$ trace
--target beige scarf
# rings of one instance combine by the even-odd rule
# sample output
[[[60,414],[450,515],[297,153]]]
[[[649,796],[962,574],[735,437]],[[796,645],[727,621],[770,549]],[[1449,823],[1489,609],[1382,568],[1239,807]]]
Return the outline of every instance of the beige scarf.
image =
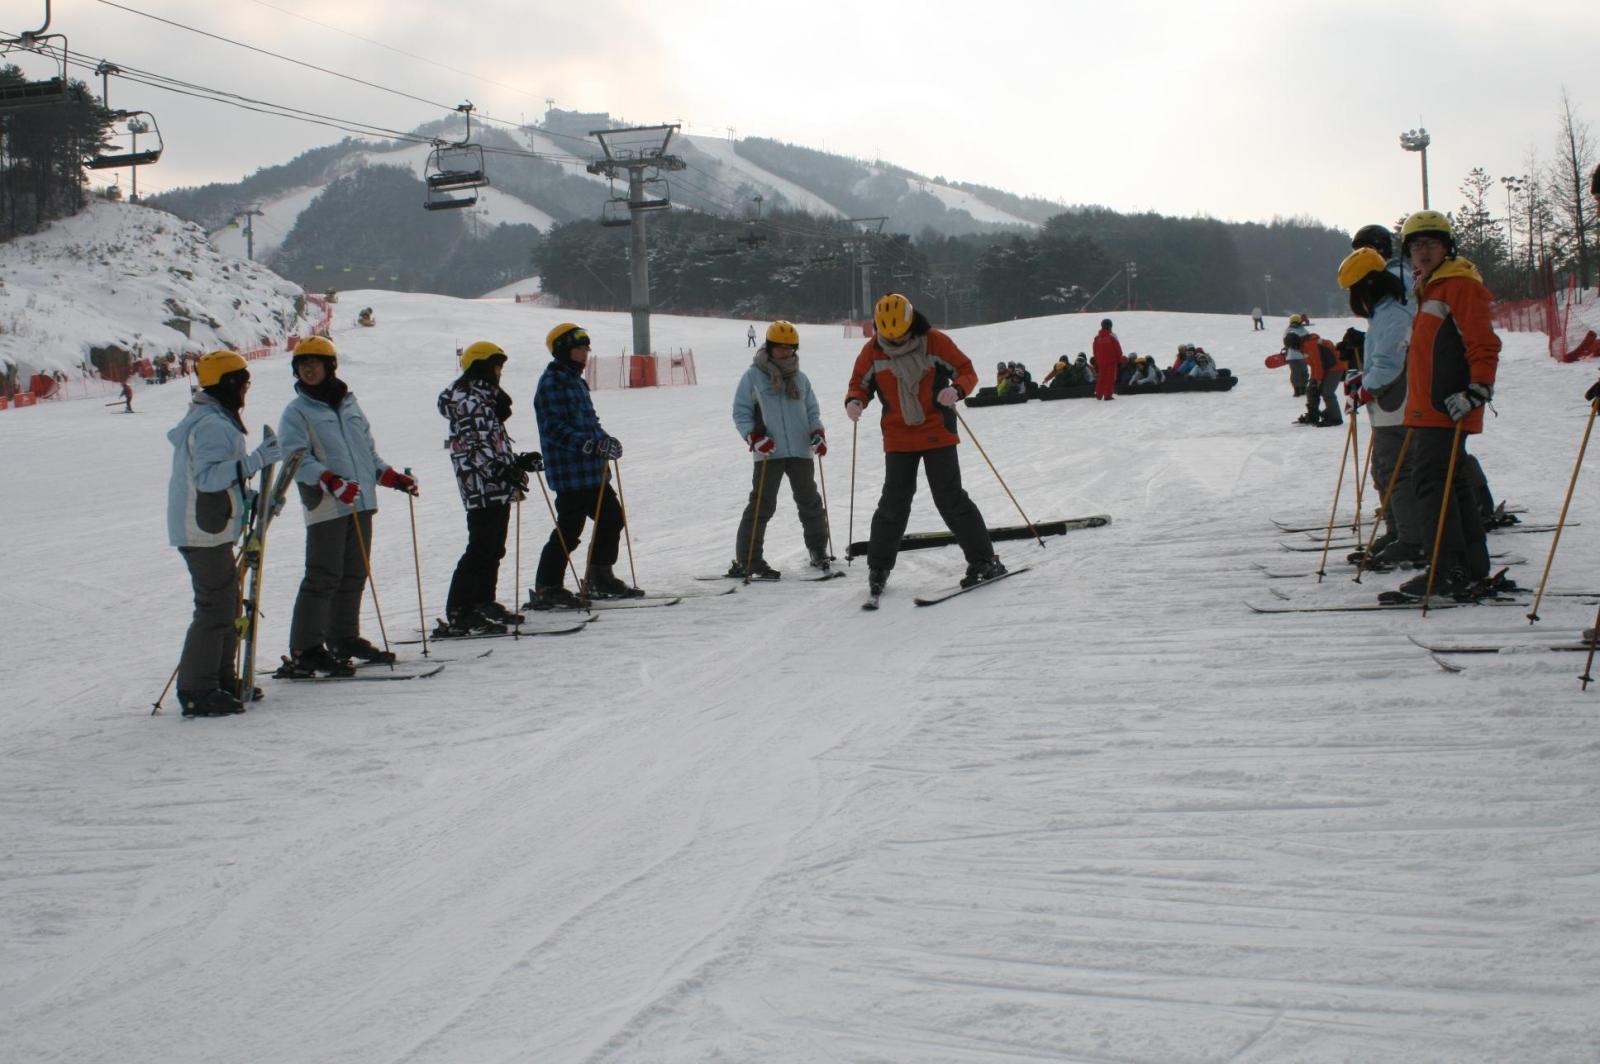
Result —
[[[926,416],[919,397],[919,384],[933,369],[933,362],[926,349],[926,334],[906,338],[898,343],[879,337],[878,345],[889,358],[890,369],[896,380],[902,420],[908,426],[923,424]]]
[[[786,358],[773,356],[768,347],[762,346],[753,360],[753,366],[766,373],[774,389],[782,392],[790,399],[799,399],[801,395],[796,377],[798,372],[798,354]]]

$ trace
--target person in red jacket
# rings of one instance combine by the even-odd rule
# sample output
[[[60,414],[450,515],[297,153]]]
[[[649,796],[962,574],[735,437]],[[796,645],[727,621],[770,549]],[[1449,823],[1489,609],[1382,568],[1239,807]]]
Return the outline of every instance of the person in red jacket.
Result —
[[[963,587],[1005,574],[1006,568],[994,554],[984,517],[961,485],[955,405],[977,387],[978,379],[970,361],[949,336],[934,328],[903,294],[889,293],[877,301],[874,317],[876,335],[864,345],[854,364],[845,402],[847,416],[855,423],[875,395],[884,408],[880,419],[885,453],[885,482],[872,520],[868,553],[870,593],[880,595],[896,560],[916,489],[918,465],[923,465],[937,511],[962,548],[968,565]]]
[[[1442,508],[1443,533],[1431,592],[1436,595],[1471,599],[1490,570],[1484,529],[1468,479],[1460,474],[1466,436],[1483,431],[1483,407],[1491,401],[1501,343],[1491,324],[1491,295],[1474,264],[1457,256],[1451,222],[1438,211],[1422,210],[1409,216],[1402,226],[1402,250],[1415,270],[1417,306],[1408,349],[1405,424],[1411,430],[1410,461],[1417,506],[1428,530],[1437,530]],[[1426,570],[1400,587],[1401,594],[1420,599],[1428,592],[1429,574]],[[1458,468],[1447,499],[1444,486],[1454,450]]]
[[[1112,330],[1113,322],[1109,318],[1102,320],[1100,332],[1094,337],[1092,349],[1096,375],[1095,386],[1095,396],[1097,400],[1110,400],[1115,398],[1114,392],[1120,367],[1123,360],[1123,353],[1118,339]]]

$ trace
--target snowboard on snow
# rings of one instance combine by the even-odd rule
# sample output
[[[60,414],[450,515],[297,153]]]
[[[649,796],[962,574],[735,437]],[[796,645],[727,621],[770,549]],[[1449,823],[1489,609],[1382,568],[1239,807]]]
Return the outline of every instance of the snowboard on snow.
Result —
[[[1057,536],[1073,530],[1106,526],[1112,521],[1111,516],[1102,514],[1072,519],[1035,523],[1031,528],[1027,525],[991,527],[988,531],[992,541],[1024,540],[1033,539],[1036,530],[1039,536]],[[954,545],[957,541],[955,535],[946,529],[935,532],[908,533],[902,539],[898,550],[905,551]],[[846,553],[847,558],[864,557],[867,553],[869,544],[866,540],[849,543]]]
[[[436,663],[425,669],[412,669],[380,667],[357,671],[351,676],[312,676],[308,677],[274,676],[275,681],[295,683],[334,683],[384,681],[399,681],[428,678],[437,675],[447,667],[444,663]],[[283,659],[286,663],[290,660],[285,656]]]

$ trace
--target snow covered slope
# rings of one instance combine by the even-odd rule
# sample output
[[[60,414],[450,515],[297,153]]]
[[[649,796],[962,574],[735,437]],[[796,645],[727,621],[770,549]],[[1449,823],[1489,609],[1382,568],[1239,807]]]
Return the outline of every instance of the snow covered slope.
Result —
[[[209,350],[230,343],[246,349],[267,340],[279,341],[295,326],[294,300],[301,290],[258,264],[228,256],[209,244],[201,229],[170,214],[135,205],[97,201],[79,215],[54,222],[47,230],[0,245],[0,359],[26,367],[23,374],[59,370],[76,376],[91,347],[115,345],[131,353],[160,354],[179,349],[187,338],[167,323],[188,318],[190,347]]]
[[[50,463],[0,462],[0,538],[9,560],[0,656],[0,1060],[36,1062],[766,1062],[1221,1061],[1592,1062],[1600,1045],[1599,692],[1578,692],[1579,656],[1532,652],[1471,659],[1450,675],[1404,637],[1567,640],[1594,617],[1594,600],[1547,598],[1533,630],[1516,607],[1415,613],[1254,615],[1244,600],[1365,600],[1395,577],[1265,580],[1251,564],[1316,566],[1281,549],[1269,515],[1327,513],[1344,436],[1291,426],[1297,406],[1245,317],[1117,315],[1125,346],[1158,354],[1198,341],[1242,378],[1232,393],[1039,403],[965,411],[964,480],[992,524],[1020,520],[976,447],[979,442],[1032,518],[1112,513],[1112,526],[1001,552],[1033,572],[929,610],[909,599],[961,573],[952,550],[903,554],[878,615],[858,610],[866,578],[757,586],[668,608],[605,614],[579,635],[435,647],[447,669],[427,682],[268,687],[268,700],[237,719],[189,722],[148,712],[179,651],[191,593],[161,521],[172,425],[186,397],[162,388],[132,417],[81,405],[0,413],[0,453],[49,454]],[[335,306],[341,373],[360,397],[384,456],[421,477],[416,513],[427,616],[438,614],[465,529],[433,401],[452,376],[455,345],[484,337],[506,346],[518,447],[538,446],[530,405],[548,328],[570,314],[611,354],[628,345],[628,316],[352,291]],[[699,387],[595,394],[601,420],[627,447],[620,467],[639,582],[648,589],[708,589],[691,577],[726,567],[752,467],[727,415],[747,322],[657,317],[656,346],[695,348]],[[1553,519],[1584,424],[1590,367],[1553,365],[1536,336],[1511,335],[1481,456],[1498,491]],[[818,390],[832,447],[823,465],[836,545],[864,536],[883,472],[873,417],[853,435],[840,403],[857,341],[802,323],[802,363]],[[1099,315],[1008,323],[954,334],[984,374],[1002,357],[1042,371],[1053,354],[1087,348]],[[391,640],[418,626],[406,500],[386,492],[372,547],[376,589]],[[283,651],[304,542],[292,510],[268,544],[265,651]],[[1598,591],[1600,499],[1584,479],[1551,586]],[[291,393],[285,360],[260,362],[246,420],[274,422]],[[792,503],[784,499],[767,535],[769,560],[792,572],[804,556]],[[550,524],[537,491],[520,510],[522,583]],[[1496,543],[1542,563],[1549,535],[1504,535]],[[940,527],[923,492],[911,528]],[[501,579],[509,602],[519,558],[508,550]],[[377,309],[377,329],[351,327],[362,305]]]

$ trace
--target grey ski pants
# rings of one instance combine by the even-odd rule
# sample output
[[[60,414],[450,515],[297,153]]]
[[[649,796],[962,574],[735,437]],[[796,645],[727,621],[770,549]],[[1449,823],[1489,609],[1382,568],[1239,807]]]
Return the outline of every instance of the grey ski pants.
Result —
[[[1431,546],[1431,537],[1423,527],[1412,481],[1409,460],[1402,465],[1394,481],[1393,495],[1385,507],[1386,529],[1401,542],[1413,546]],[[1407,431],[1403,425],[1375,427],[1372,433],[1372,477],[1374,486],[1380,494],[1388,489],[1391,475],[1395,474],[1395,463]]]
[[[352,638],[360,635],[360,610],[367,574],[361,547],[364,542],[370,552],[373,511],[358,511],[354,518],[362,523],[358,539],[351,518],[336,518],[306,526],[306,570],[295,603],[290,635],[290,649],[292,654],[339,639]]]
[[[752,536],[755,544],[754,560],[762,561],[764,540],[771,519],[775,513],[781,483],[787,477],[799,516],[805,545],[809,552],[826,551],[828,536],[828,526],[822,500],[816,485],[814,463],[809,457],[759,460],[753,465],[751,492],[737,529],[735,561],[743,565],[749,560]]]
[[[177,687],[179,691],[203,693],[219,687],[231,686],[235,672],[234,661],[238,637],[235,620],[239,604],[238,572],[232,544],[224,544],[214,547],[182,547],[179,551],[189,571],[194,598],[194,612],[184,643],[179,665]]]

